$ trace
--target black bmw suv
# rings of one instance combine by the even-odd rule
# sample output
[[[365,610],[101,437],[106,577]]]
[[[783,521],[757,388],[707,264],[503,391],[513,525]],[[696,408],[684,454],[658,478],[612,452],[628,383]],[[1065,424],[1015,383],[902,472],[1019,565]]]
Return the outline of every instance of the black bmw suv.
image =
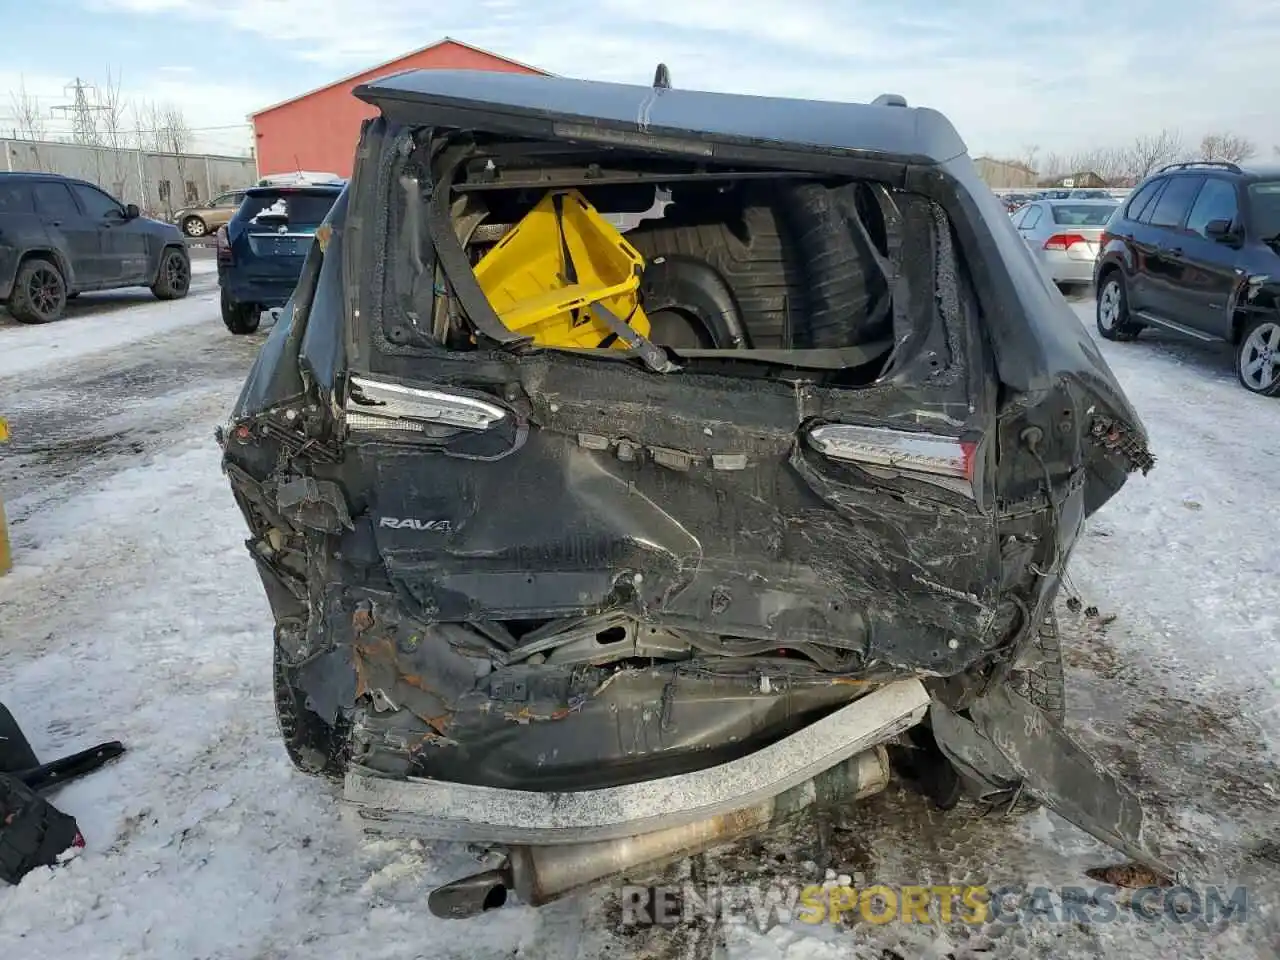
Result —
[[[1266,396],[1280,395],[1280,204],[1280,168],[1246,168],[1232,162],[1198,161],[1165,166],[1139,185],[1108,223],[1095,271],[1098,330],[1108,340],[1132,340],[1147,325],[1164,327],[1206,342],[1226,341],[1236,346],[1236,371],[1241,384],[1249,391]]]

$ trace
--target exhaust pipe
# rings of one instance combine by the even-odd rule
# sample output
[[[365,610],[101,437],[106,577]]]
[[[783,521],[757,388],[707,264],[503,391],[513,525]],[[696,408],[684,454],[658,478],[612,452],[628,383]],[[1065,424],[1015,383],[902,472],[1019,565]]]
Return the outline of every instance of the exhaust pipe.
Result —
[[[811,807],[832,808],[882,792],[889,782],[889,762],[884,746],[874,747],[830,768],[807,781],[775,797],[752,806],[701,821],[621,839],[572,844],[509,846],[506,866],[455,881],[431,892],[428,907],[437,917],[461,919],[504,905],[512,891],[528,906],[542,906],[576,890],[640,869],[652,869],[739,838],[783,826]]]

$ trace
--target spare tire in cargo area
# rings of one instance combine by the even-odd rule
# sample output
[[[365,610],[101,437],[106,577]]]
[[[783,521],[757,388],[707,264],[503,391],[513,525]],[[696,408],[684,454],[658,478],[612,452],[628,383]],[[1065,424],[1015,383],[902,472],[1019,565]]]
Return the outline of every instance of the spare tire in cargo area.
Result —
[[[676,346],[760,349],[838,347],[862,344],[888,335],[888,311],[882,308],[886,286],[858,228],[849,219],[855,206],[854,186],[834,190],[812,182],[751,192],[731,217],[721,206],[718,217],[701,222],[681,222],[681,215],[694,219],[700,208],[690,204],[692,217],[677,202],[671,219],[644,225],[626,236],[647,261],[642,290],[646,312],[655,324],[654,339]],[[866,224],[873,237],[881,227],[878,220]]]
[[[855,183],[832,190],[818,183],[800,183],[785,190],[787,216],[799,253],[806,265],[808,302],[803,324],[797,325],[794,346],[802,348],[837,348],[866,343],[892,336],[892,321],[887,306],[887,286],[866,237],[881,225],[871,214],[879,212],[866,187]],[[861,220],[866,233],[857,224]]]

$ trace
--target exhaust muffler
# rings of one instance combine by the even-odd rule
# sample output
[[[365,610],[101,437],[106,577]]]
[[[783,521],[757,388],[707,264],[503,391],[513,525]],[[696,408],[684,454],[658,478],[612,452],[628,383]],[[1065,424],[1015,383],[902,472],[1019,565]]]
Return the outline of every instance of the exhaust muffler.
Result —
[[[569,844],[508,846],[505,866],[455,881],[434,890],[427,901],[432,914],[447,918],[466,918],[503,905],[512,891],[525,904],[539,907],[577,890],[636,870],[651,870],[724,843],[792,823],[809,808],[835,808],[878,793],[889,783],[889,762],[884,746],[876,746],[836,765],[797,786],[761,803],[700,821],[619,839]]]

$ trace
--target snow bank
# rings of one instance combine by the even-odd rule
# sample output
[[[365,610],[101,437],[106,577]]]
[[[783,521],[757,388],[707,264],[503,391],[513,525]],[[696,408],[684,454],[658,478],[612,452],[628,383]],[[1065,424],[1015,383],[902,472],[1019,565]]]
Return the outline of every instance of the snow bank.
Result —
[[[112,350],[184,327],[211,322],[218,323],[216,269],[211,261],[194,261],[192,287],[187,297],[179,301],[156,301],[149,291],[135,288],[89,294],[74,302],[64,319],[43,325],[23,325],[12,321],[7,314],[0,315],[0,379],[47,367],[53,367],[94,354]]]
[[[1086,600],[1120,616],[1108,629],[1126,653],[1147,666],[1166,688],[1185,696],[1227,698],[1273,747],[1280,749],[1280,521],[1273,495],[1280,458],[1275,443],[1280,402],[1247,393],[1235,379],[1230,352],[1147,331],[1135,343],[1102,343],[1102,350],[1146,423],[1159,463],[1147,477],[1135,476],[1119,496],[1099,512],[1072,560],[1071,576]],[[1092,326],[1094,305],[1091,300],[1074,306],[1081,319]]]
[[[0,648],[0,689],[43,759],[109,739],[123,739],[130,751],[117,763],[62,790],[54,802],[78,819],[89,845],[82,855],[60,869],[37,871],[16,888],[0,889],[0,957],[183,957],[304,955],[380,957],[510,955],[532,921],[530,911],[515,909],[479,926],[449,925],[428,916],[424,896],[433,883],[468,871],[463,849],[404,842],[367,842],[339,818],[336,788],[293,771],[277,736],[270,686],[271,617],[243,541],[243,524],[218,465],[218,452],[204,427],[146,467],[130,468],[61,505],[32,514],[23,535],[36,545],[0,583],[4,641]]]

